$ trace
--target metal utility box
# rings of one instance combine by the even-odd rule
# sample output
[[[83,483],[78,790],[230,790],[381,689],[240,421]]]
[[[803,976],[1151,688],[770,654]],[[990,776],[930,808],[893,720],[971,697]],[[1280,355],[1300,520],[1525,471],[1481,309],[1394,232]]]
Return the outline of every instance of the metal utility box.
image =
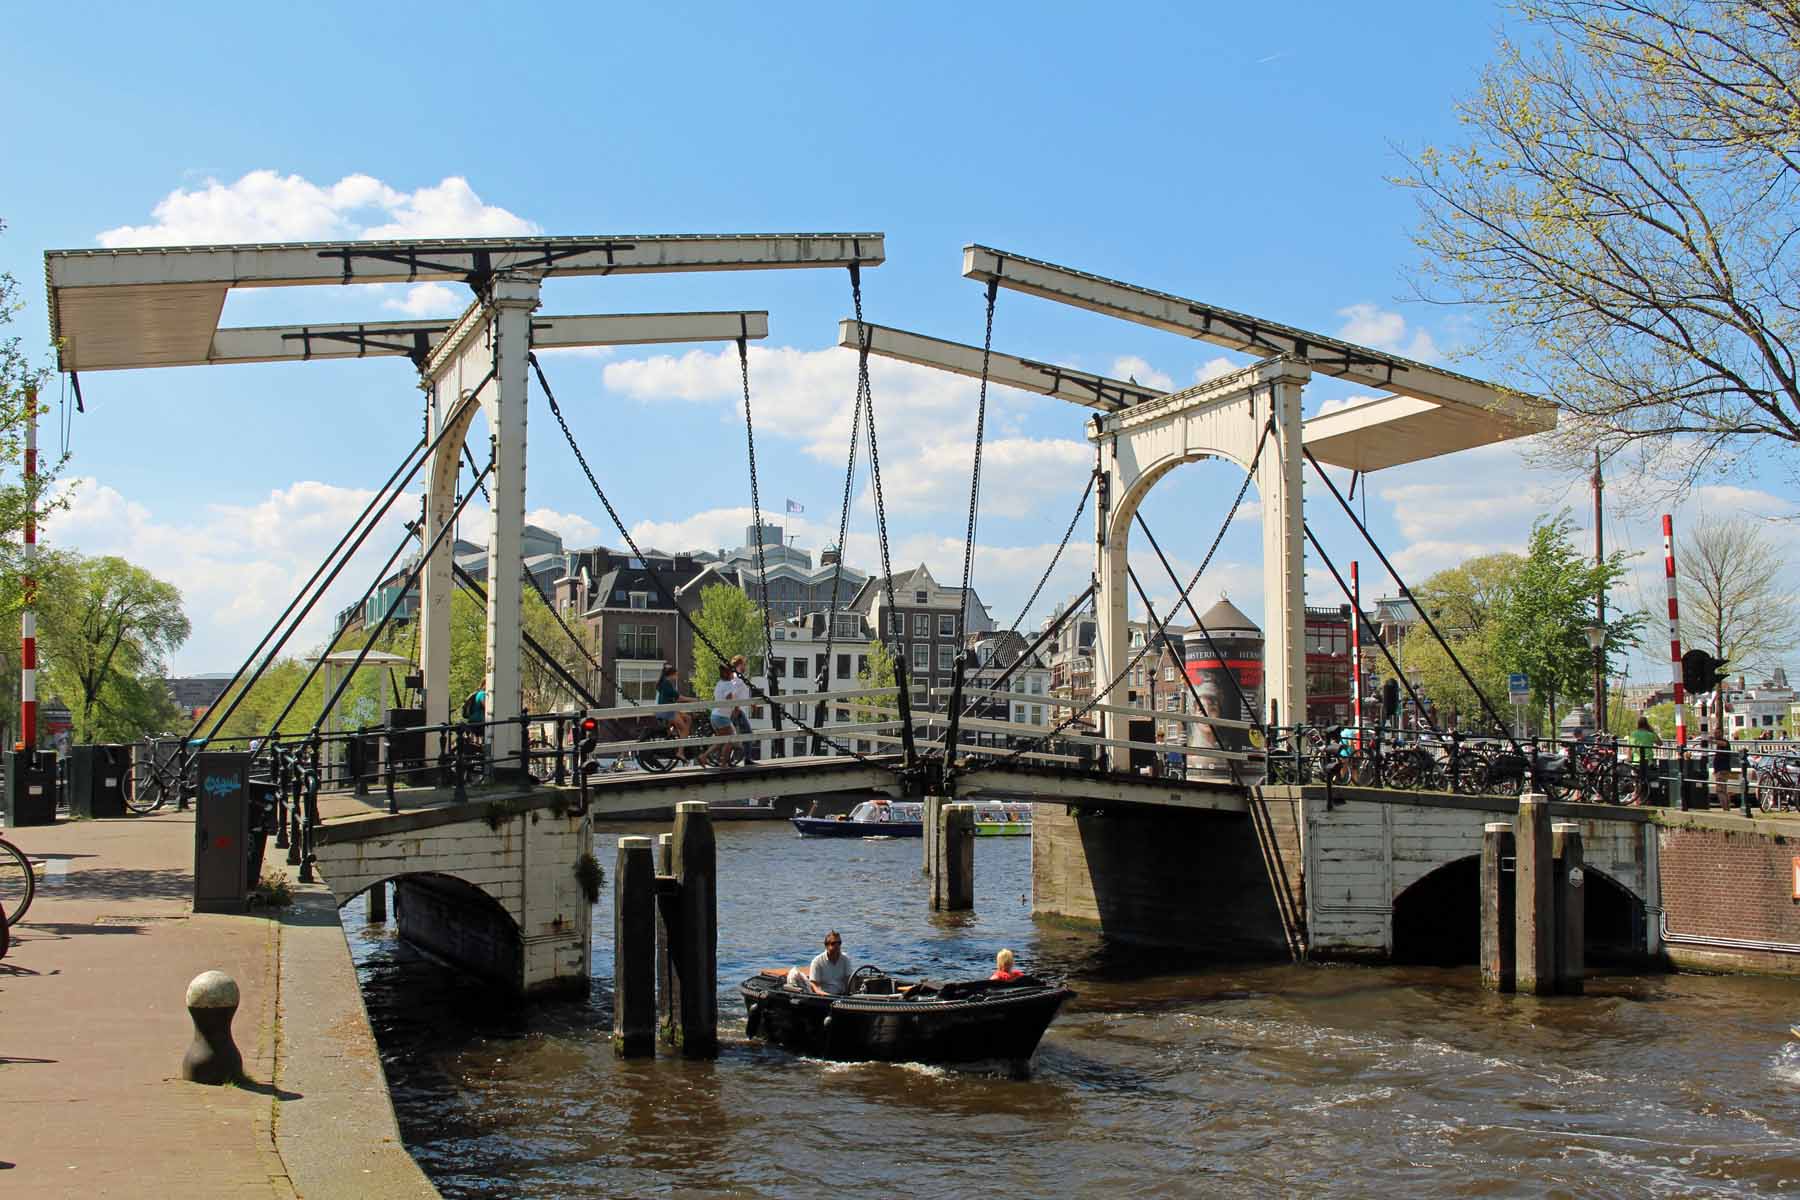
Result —
[[[420,708],[395,708],[387,710],[386,719],[387,762],[389,769],[422,766],[425,760],[425,735],[420,727],[424,725],[424,710]],[[401,782],[411,782],[402,778]]]
[[[193,909],[197,912],[244,912],[252,880],[249,875],[252,816],[251,784],[249,776],[251,754],[245,752],[203,752],[198,755]]]
[[[55,821],[57,797],[57,755],[52,751],[38,750],[34,751],[11,751],[6,754],[6,778],[4,814],[6,827],[10,829],[26,826],[52,825]]]
[[[1159,754],[1156,750],[1133,747],[1129,750],[1130,771],[1135,774],[1140,773],[1156,774],[1160,769]],[[1155,740],[1155,719],[1132,719],[1127,722],[1128,730],[1127,738],[1131,741],[1149,743]]]
[[[123,744],[74,745],[68,753],[66,795],[70,815],[94,818],[121,817],[125,815],[125,789],[130,786],[132,748]]]

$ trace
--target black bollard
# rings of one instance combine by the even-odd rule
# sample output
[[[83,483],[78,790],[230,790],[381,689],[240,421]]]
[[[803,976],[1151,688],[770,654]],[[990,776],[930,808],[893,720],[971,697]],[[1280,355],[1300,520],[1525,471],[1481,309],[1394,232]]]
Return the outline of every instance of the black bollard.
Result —
[[[656,1035],[656,883],[653,845],[650,837],[630,836],[618,838],[614,880],[615,956],[613,1047],[621,1058],[653,1055]]]
[[[230,1027],[241,1000],[235,980],[221,971],[212,970],[195,977],[186,990],[186,1004],[196,1032],[182,1062],[181,1076],[184,1080],[213,1085],[239,1082],[243,1075],[242,1057],[232,1038]]]
[[[678,1043],[685,1058],[711,1058],[717,1055],[717,949],[716,844],[706,801],[684,801],[677,803],[673,837],[673,862],[679,922],[676,932],[675,968],[679,981]]]

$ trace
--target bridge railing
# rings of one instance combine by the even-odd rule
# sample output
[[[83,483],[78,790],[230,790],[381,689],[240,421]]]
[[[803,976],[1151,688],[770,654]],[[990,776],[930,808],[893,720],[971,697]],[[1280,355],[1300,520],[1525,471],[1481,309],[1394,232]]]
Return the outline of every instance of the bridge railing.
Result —
[[[1506,796],[1533,790],[1560,801],[1658,805],[1684,809],[1713,806],[1783,812],[1800,808],[1800,756],[1760,753],[1750,746],[1656,744],[1637,747],[1618,737],[1556,739],[1531,737],[1517,739],[1424,730],[1398,730],[1385,725],[1341,726],[1299,726],[1274,729],[1268,756],[1269,780]]]

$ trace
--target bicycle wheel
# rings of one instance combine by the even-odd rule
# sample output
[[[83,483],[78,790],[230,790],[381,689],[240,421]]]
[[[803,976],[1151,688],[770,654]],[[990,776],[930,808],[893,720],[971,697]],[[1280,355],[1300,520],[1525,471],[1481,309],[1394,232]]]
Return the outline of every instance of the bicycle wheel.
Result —
[[[659,774],[669,772],[676,764],[680,756],[675,748],[656,748],[655,743],[666,739],[651,737],[635,751],[640,766],[646,771]]]
[[[134,756],[131,772],[131,786],[125,790],[125,806],[134,815],[145,815],[160,808],[167,798],[167,788],[160,768],[155,762],[139,760]]]
[[[8,927],[19,920],[29,908],[35,893],[36,882],[31,864],[22,851],[8,841],[0,838],[0,915]]]

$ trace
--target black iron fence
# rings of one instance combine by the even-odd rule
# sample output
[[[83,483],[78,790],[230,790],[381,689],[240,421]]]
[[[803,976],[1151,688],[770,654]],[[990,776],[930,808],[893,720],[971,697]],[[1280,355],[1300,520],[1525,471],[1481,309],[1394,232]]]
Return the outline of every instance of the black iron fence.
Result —
[[[1269,780],[1477,795],[1515,796],[1530,790],[1560,801],[1668,806],[1684,810],[1711,807],[1778,812],[1800,808],[1800,756],[1766,751],[1756,746],[1642,745],[1611,736],[1588,739],[1505,738],[1374,726],[1301,726],[1273,729],[1267,754]]]

